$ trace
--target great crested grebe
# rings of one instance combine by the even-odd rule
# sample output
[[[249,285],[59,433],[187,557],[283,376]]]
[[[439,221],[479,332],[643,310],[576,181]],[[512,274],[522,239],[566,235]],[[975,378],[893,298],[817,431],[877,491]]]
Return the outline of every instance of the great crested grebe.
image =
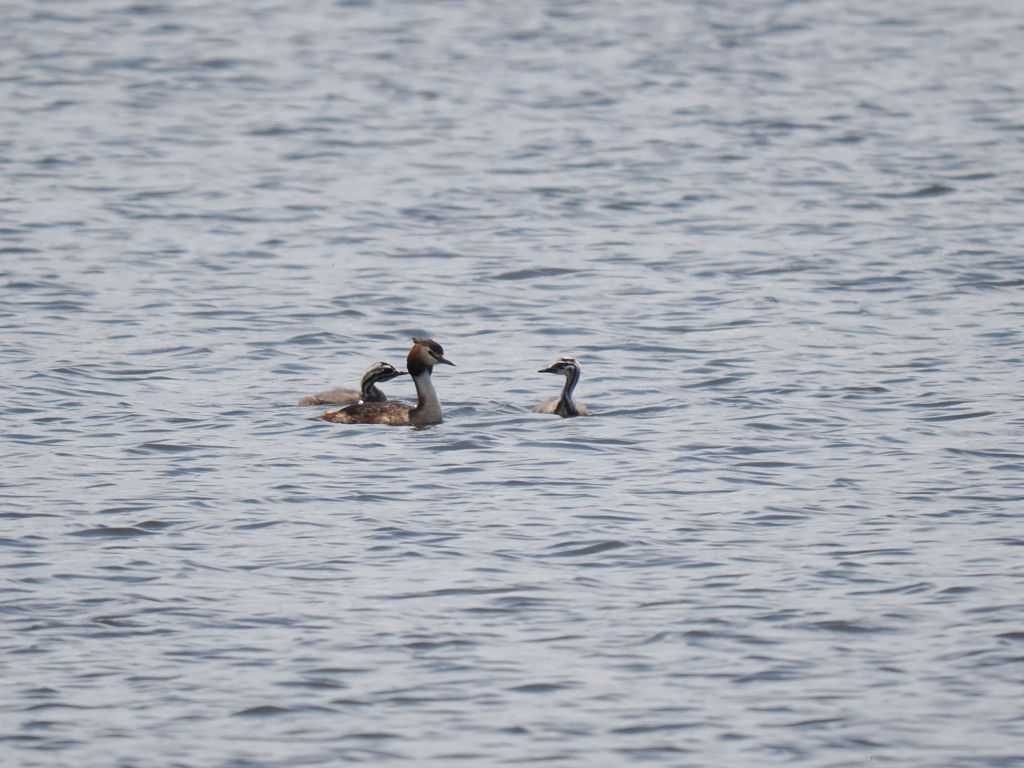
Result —
[[[320,393],[304,398],[297,403],[298,406],[304,406],[347,403],[359,401],[368,402],[387,402],[387,397],[376,385],[402,375],[406,375],[406,371],[399,371],[387,362],[378,362],[369,367],[362,377],[360,390],[349,388],[338,388]]]
[[[441,405],[431,380],[432,368],[436,364],[456,365],[445,357],[441,346],[429,338],[413,338],[414,343],[407,357],[408,372],[412,377],[417,391],[418,403],[415,407],[391,402],[366,402],[354,404],[339,410],[326,412],[320,417],[329,422],[356,424],[372,423],[422,426],[441,423],[443,419]]]
[[[539,413],[554,414],[564,417],[589,416],[589,412],[584,405],[572,399],[572,394],[579,380],[581,368],[577,361],[570,357],[561,357],[548,367],[537,371],[546,373],[563,374],[567,378],[560,396],[552,397],[533,408],[533,412]]]

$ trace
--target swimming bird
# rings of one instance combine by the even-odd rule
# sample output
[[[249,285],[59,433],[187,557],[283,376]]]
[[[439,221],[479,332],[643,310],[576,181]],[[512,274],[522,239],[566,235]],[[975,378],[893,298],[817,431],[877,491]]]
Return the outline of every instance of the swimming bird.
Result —
[[[413,338],[414,343],[407,357],[408,373],[412,376],[417,392],[418,401],[415,407],[392,402],[364,402],[351,405],[339,410],[325,412],[321,418],[327,421],[339,423],[371,423],[422,426],[443,422],[441,404],[432,383],[431,374],[435,364],[456,365],[444,356],[443,347],[429,338]]]
[[[533,408],[533,412],[539,413],[554,414],[564,417],[589,416],[589,412],[583,404],[572,400],[572,394],[580,378],[581,367],[575,359],[570,357],[561,357],[550,366],[537,372],[562,374],[567,378],[560,396],[552,397]]]
[[[387,402],[387,397],[376,385],[402,375],[406,375],[406,371],[399,371],[387,362],[378,362],[369,367],[362,377],[360,390],[349,388],[338,388],[303,398],[296,405],[303,406],[346,403],[359,401],[368,402]]]

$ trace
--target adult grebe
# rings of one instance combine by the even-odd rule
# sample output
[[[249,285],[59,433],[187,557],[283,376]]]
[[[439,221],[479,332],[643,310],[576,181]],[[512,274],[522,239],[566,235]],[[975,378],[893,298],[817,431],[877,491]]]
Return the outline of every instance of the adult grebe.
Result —
[[[388,397],[375,385],[402,375],[406,375],[406,371],[399,371],[391,365],[385,362],[377,362],[367,369],[361,380],[361,389],[357,390],[350,388],[338,388],[320,393],[304,398],[297,403],[298,406],[304,406],[347,403],[356,401],[371,402],[386,402]]]
[[[445,357],[441,346],[429,338],[413,338],[414,343],[407,357],[408,372],[412,377],[417,390],[418,404],[414,407],[391,402],[368,402],[358,403],[339,410],[325,412],[321,418],[335,423],[372,423],[423,426],[442,422],[442,407],[431,380],[432,369],[435,364],[456,365]]]
[[[580,378],[581,367],[576,360],[570,357],[561,357],[550,366],[537,372],[560,374],[565,375],[566,379],[561,395],[549,399],[533,408],[533,412],[551,414],[556,414],[563,417],[586,416],[590,415],[586,407],[572,399],[572,394]]]

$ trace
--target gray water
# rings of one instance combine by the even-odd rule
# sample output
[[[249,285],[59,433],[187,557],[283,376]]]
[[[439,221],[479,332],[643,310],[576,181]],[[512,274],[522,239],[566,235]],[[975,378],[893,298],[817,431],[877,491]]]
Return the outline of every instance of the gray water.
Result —
[[[1024,264],[1024,6],[1010,0],[593,2],[53,2],[0,3],[0,451],[1,485],[0,761],[4,766],[225,768],[323,765],[794,766],[1024,766],[1024,452],[1021,383]],[[413,335],[432,335],[458,367],[434,371],[446,422],[424,430],[324,423],[296,400],[334,385],[352,385],[375,359],[402,365]],[[578,396],[596,416],[565,420],[529,412],[561,384],[537,370],[566,354],[584,366]],[[415,397],[407,377],[383,386],[393,398]]]

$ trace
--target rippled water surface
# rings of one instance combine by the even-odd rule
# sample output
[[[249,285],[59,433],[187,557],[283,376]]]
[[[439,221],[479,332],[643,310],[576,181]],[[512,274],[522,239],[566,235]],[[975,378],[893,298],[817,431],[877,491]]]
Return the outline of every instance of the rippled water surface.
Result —
[[[0,680],[0,763],[75,768],[234,768],[346,764],[623,766],[1024,766],[1024,451],[1021,386],[1024,267],[1024,6],[1014,2],[640,1],[172,3],[56,0],[0,3],[0,486]],[[412,335],[432,335],[458,367],[434,372],[447,420],[426,430],[324,423],[296,400],[336,384],[352,385],[375,359],[402,365]],[[561,383],[537,370],[566,354],[584,366],[578,396],[596,416],[565,420],[529,412]],[[406,377],[383,385],[392,398],[415,398]]]

